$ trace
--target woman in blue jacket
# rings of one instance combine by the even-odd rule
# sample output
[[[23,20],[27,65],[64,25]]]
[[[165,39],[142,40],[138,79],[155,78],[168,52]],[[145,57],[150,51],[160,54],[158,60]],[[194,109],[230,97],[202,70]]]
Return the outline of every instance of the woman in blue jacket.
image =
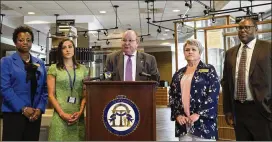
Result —
[[[2,107],[3,117],[3,134],[2,141],[28,141],[32,140],[37,141],[39,140],[39,136],[41,121],[41,114],[45,112],[48,97],[46,87],[45,89],[46,81],[46,70],[43,61],[39,59],[32,56],[29,52],[31,48],[34,38],[33,33],[31,29],[23,26],[16,28],[13,34],[13,41],[16,47],[17,51],[13,55],[1,58],[1,95],[3,99]]]
[[[171,109],[171,120],[176,121],[175,136],[179,137],[180,141],[204,141],[206,140],[211,141],[217,139],[217,110],[218,98],[220,87],[219,81],[215,69],[212,65],[205,64],[200,60],[200,56],[203,50],[203,47],[200,42],[194,39],[190,39],[185,42],[183,49],[185,58],[188,62],[187,66],[180,69],[174,74],[170,87],[169,98]]]

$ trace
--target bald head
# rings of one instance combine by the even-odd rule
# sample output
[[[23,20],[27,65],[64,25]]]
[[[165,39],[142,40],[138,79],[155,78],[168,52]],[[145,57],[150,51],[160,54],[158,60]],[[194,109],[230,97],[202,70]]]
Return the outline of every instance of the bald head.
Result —
[[[127,30],[127,31],[123,33],[122,40],[122,49],[125,54],[132,55],[137,49],[139,41],[138,42],[138,37],[136,32],[132,30]]]
[[[122,36],[123,39],[124,37],[124,36],[128,34],[135,35],[138,43],[138,33],[133,30],[128,30],[124,32]]]

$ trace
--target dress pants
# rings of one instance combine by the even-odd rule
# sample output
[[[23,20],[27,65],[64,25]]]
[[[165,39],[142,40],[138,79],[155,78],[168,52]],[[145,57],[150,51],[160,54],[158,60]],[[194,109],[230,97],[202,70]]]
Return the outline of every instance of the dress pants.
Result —
[[[240,101],[235,101],[235,112],[236,119],[235,130],[236,140],[239,141],[272,141],[272,122],[267,119],[261,114],[256,105],[253,101],[245,101],[244,103],[238,102]]]
[[[39,117],[36,121],[30,122],[29,119],[22,114],[20,113],[7,112],[3,112],[3,134],[2,141],[37,141],[39,140],[39,136],[41,123],[41,117]]]

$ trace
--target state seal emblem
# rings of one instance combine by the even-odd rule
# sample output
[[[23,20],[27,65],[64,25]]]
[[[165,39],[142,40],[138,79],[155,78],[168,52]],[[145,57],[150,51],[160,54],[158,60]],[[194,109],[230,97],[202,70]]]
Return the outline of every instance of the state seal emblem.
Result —
[[[118,136],[124,136],[128,135],[134,131],[135,131],[140,121],[140,114],[138,109],[136,105],[130,100],[125,97],[127,96],[122,95],[118,95],[115,99],[109,102],[106,106],[103,113],[103,121],[105,126],[107,130],[114,134]]]

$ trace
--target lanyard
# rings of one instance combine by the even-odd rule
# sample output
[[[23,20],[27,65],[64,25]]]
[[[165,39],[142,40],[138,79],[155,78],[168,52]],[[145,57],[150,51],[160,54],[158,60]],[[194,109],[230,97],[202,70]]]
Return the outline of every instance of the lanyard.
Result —
[[[74,78],[73,83],[71,77],[71,76],[66,67],[64,67],[69,77],[69,81],[70,85],[71,93],[72,94],[75,82],[76,78],[75,66],[73,66],[74,74]]]

